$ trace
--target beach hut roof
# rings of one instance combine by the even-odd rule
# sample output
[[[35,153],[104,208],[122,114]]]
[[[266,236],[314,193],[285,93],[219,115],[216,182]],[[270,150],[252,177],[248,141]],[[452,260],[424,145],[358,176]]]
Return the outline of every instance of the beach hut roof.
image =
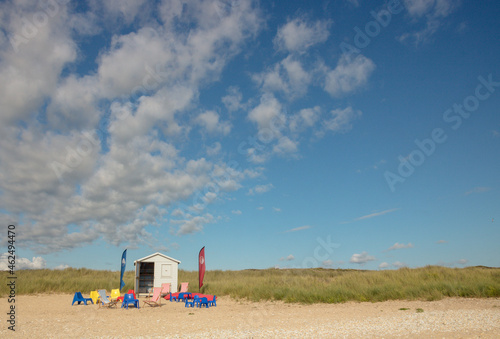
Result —
[[[147,260],[155,256],[160,256],[166,259],[177,263],[179,264],[182,263],[178,260],[170,257],[158,252],[157,252],[153,254],[152,254],[140,259],[138,259],[134,261],[134,265],[136,265],[137,262],[142,262]]]

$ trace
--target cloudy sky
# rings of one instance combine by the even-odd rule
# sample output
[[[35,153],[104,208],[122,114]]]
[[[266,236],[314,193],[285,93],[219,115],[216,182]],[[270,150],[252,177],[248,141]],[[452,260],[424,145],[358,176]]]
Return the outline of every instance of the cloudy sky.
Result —
[[[282,267],[307,267],[389,269],[439,264],[454,267],[474,265],[500,266],[500,115],[500,4],[496,1],[411,0],[374,2],[365,0],[321,1],[180,0],[31,1],[13,0],[0,2],[0,214],[3,225],[1,261],[5,263],[7,247],[7,224],[16,225],[17,269],[79,267],[118,270],[122,251],[127,247],[129,262],[158,251],[181,261],[181,269],[196,270],[198,251],[206,245],[207,270]]]

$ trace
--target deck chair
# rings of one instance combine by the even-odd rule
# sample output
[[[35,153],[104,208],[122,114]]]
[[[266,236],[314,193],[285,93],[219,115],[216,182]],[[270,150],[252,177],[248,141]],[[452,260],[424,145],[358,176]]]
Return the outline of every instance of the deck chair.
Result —
[[[111,292],[110,299],[113,300],[117,300],[121,295],[120,290],[118,289],[112,289]]]
[[[161,286],[161,297],[165,297],[164,296],[169,294],[170,292],[170,283],[162,283]]]
[[[111,301],[106,294],[106,291],[104,290],[98,290],[99,298],[100,298],[99,309],[102,305],[102,307],[107,307],[109,308],[116,307],[117,301]]]
[[[148,305],[152,307],[157,306],[161,306],[161,294],[162,288],[160,287],[154,287],[153,290],[153,295],[151,299],[149,300],[145,300],[143,306],[144,308],[147,304]]]
[[[93,302],[91,298],[84,298],[81,292],[75,292],[75,294],[73,299],[72,306],[76,301],[79,306],[82,302],[86,305],[87,305],[87,301]]]
[[[92,291],[91,290],[90,295],[91,300],[92,298],[93,304],[97,304],[99,300],[99,295],[97,291]]]
[[[185,283],[181,283],[180,291],[178,292],[188,292],[188,285],[189,283],[187,282],[183,282]]]

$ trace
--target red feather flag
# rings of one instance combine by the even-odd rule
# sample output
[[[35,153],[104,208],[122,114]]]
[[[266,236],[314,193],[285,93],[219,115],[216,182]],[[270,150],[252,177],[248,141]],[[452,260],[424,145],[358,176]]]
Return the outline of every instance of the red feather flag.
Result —
[[[200,290],[203,285],[203,281],[205,272],[205,250],[204,252],[205,247],[204,247],[200,250],[199,255],[199,288]]]

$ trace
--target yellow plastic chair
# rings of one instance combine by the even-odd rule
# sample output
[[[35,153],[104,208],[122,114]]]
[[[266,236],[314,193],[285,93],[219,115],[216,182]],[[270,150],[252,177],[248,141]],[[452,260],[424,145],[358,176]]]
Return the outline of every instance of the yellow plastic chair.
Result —
[[[90,293],[90,297],[95,305],[96,304],[99,300],[99,295],[97,291],[91,291]]]
[[[120,290],[118,289],[112,289],[111,292],[110,299],[113,300],[114,300],[121,296]]]

